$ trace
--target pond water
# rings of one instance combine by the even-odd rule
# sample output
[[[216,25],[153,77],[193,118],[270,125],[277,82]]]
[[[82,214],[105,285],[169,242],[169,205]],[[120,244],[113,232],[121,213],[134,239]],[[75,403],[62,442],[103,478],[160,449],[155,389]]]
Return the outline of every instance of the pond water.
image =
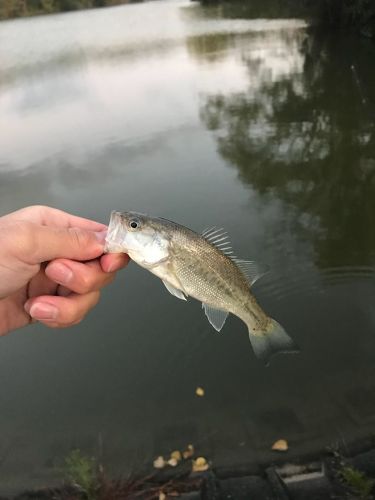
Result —
[[[154,457],[191,443],[217,467],[274,460],[270,447],[279,437],[289,440],[290,457],[369,434],[375,425],[375,193],[375,74],[372,70],[375,47],[370,41],[324,35],[310,31],[303,19],[269,17],[261,11],[251,19],[237,8],[202,7],[195,2],[161,1],[0,23],[0,213],[31,204],[47,204],[107,223],[111,210],[136,210],[166,217],[199,231],[211,224],[227,228],[237,255],[267,263],[272,271],[254,286],[254,293],[266,311],[281,323],[302,348],[299,355],[277,357],[267,369],[252,354],[245,324],[231,316],[220,334],[213,331],[197,301],[181,302],[169,295],[158,279],[132,263],[104,293],[101,302],[82,324],[65,331],[50,331],[39,324],[0,339],[0,492],[52,484],[61,478],[61,463],[73,447],[99,457],[113,475],[150,466]],[[205,397],[195,396],[196,386],[204,387]]]

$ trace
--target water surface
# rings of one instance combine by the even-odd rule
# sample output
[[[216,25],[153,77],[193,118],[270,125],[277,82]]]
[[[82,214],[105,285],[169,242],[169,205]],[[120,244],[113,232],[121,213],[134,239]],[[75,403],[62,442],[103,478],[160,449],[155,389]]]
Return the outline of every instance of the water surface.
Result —
[[[0,491],[51,484],[59,478],[62,459],[74,447],[99,456],[113,474],[143,467],[156,456],[191,443],[216,466],[274,459],[269,449],[275,439],[288,438],[291,456],[368,434],[374,426],[375,352],[375,226],[373,222],[375,171],[374,103],[375,75],[371,70],[375,50],[369,41],[322,36],[307,30],[305,20],[292,18],[268,19],[262,11],[255,20],[220,8],[203,8],[192,2],[158,1],[141,4],[0,23],[0,210],[2,214],[29,204],[47,204],[107,223],[111,209],[143,211],[173,219],[199,231],[212,224],[227,228],[237,255],[268,263],[272,271],[253,288],[264,309],[279,321],[300,345],[301,355],[278,357],[267,369],[253,356],[244,323],[231,316],[220,335],[210,327],[199,303],[176,301],[156,278],[132,264],[104,293],[100,304],[82,324],[66,331],[50,331],[39,324],[1,339],[0,376],[3,381],[0,393]],[[205,398],[194,396],[197,385],[205,388]]]

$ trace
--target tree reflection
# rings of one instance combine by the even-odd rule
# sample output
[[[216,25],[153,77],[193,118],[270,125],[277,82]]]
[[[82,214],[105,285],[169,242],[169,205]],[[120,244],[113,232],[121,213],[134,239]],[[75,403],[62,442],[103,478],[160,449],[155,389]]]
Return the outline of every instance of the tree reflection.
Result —
[[[188,51],[195,59],[212,62],[219,60],[226,55],[227,51],[235,45],[236,36],[224,33],[214,33],[210,34],[203,34],[199,36],[195,36],[187,37],[186,42],[186,46]]]
[[[313,239],[318,265],[327,266],[352,263],[354,258],[365,264],[373,263],[375,247],[375,232],[373,220],[375,212],[375,148],[374,117],[375,95],[375,75],[370,71],[368,61],[374,57],[374,48],[365,41],[337,40],[314,33],[300,41],[300,53],[304,59],[302,70],[280,78],[265,77],[258,59],[249,55],[243,58],[248,68],[251,83],[247,92],[227,95],[211,95],[206,97],[201,108],[201,117],[207,128],[215,134],[220,154],[238,169],[241,179],[262,193],[277,197],[296,209],[298,227],[304,236]],[[258,84],[254,90],[254,79],[258,77]]]

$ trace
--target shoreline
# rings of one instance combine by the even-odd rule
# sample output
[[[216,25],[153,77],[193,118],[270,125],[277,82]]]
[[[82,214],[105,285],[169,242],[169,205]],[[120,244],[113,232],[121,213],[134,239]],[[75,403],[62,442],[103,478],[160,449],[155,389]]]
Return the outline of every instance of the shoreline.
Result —
[[[211,467],[205,472],[191,472],[191,460],[187,459],[180,462],[178,466],[157,470],[148,467],[125,480],[108,478],[103,467],[98,465],[95,490],[89,493],[81,486],[64,481],[59,485],[33,490],[28,490],[9,497],[0,496],[0,500],[75,500],[86,498],[93,500],[109,500],[114,498],[133,499],[166,499],[178,498],[182,500],[223,500],[227,498],[261,500],[322,500],[334,498],[366,498],[370,500],[375,492],[375,436],[371,435],[364,438],[323,449],[300,456],[287,452],[274,452],[275,460],[257,464],[251,462],[240,465]]]
[[[11,497],[0,497],[3,500],[74,500],[84,498],[103,500],[115,498],[163,499],[176,498],[183,500],[218,500],[230,498],[236,499],[298,500],[342,498],[373,498],[375,479],[375,439],[371,436],[366,442],[345,444],[346,450],[331,449],[314,456],[289,459],[287,454],[275,455],[275,462],[256,466],[250,464],[239,467],[212,468],[205,472],[191,473],[188,460],[177,467],[148,474],[135,476],[131,479],[121,480],[108,479],[101,469],[97,491],[88,496],[81,487],[64,483],[60,486],[23,492]],[[353,453],[358,445],[361,445],[361,450]]]

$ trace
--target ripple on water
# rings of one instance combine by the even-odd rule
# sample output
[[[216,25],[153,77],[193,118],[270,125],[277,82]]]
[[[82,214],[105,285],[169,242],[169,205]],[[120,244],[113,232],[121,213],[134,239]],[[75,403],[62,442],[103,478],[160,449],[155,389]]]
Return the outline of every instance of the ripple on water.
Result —
[[[280,273],[269,274],[263,281],[257,282],[255,290],[258,295],[266,297],[275,301],[281,301],[288,297],[299,295],[307,296],[326,292],[333,287],[344,285],[354,285],[365,282],[375,285],[375,268],[370,266],[352,266],[329,267],[322,269],[318,269],[310,268],[305,270],[299,269],[295,271],[293,276]]]

